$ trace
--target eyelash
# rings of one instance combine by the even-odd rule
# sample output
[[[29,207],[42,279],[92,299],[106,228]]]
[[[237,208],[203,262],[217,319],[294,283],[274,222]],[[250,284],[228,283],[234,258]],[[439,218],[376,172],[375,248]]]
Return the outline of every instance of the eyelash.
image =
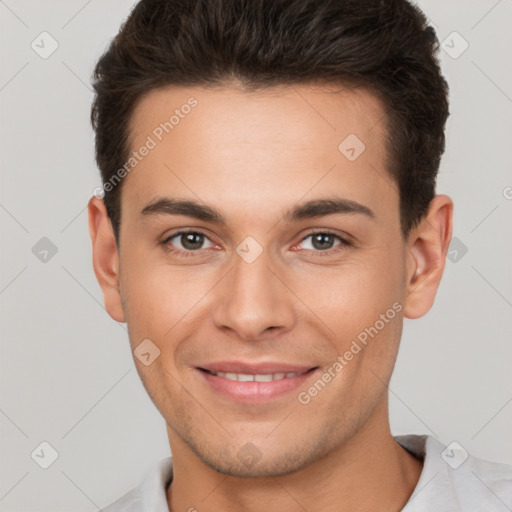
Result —
[[[168,253],[182,257],[188,257],[201,255],[209,249],[190,250],[186,251],[178,249],[173,249],[169,247],[169,242],[173,239],[183,235],[192,234],[197,234],[202,235],[207,239],[211,241],[205,233],[197,230],[184,230],[172,234],[164,239],[161,243]],[[337,252],[353,245],[351,242],[343,238],[339,235],[327,229],[321,229],[310,232],[300,240],[300,243],[304,242],[307,238],[317,234],[324,234],[332,236],[336,238],[340,241],[340,244],[330,249],[324,250],[314,250],[306,249],[315,253],[316,253],[320,256],[325,255],[331,255],[335,252]]]

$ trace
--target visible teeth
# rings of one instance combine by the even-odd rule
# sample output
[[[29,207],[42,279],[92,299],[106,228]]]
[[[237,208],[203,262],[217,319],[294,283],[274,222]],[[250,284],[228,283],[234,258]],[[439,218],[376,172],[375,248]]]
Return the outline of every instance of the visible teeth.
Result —
[[[254,375],[254,380],[257,382],[269,382],[273,380],[273,375],[271,374],[256,374],[258,375]]]
[[[242,374],[238,374],[238,380],[242,382],[249,381],[253,381],[255,380],[255,376],[253,375]]]
[[[292,372],[286,373],[264,374],[250,374],[218,372],[213,372],[212,370],[211,374],[228,379],[228,380],[244,382],[250,382],[254,381],[259,382],[269,382],[275,380],[280,380],[284,378],[292,378],[302,374],[306,372]]]

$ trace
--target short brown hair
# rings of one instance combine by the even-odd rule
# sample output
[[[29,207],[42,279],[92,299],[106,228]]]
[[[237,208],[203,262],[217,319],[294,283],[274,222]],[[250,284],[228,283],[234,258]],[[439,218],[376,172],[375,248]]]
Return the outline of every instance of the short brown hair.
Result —
[[[315,82],[351,84],[368,88],[381,97],[387,113],[388,171],[398,185],[400,197],[401,228],[404,236],[422,219],[435,193],[436,178],[445,143],[444,128],[448,114],[448,86],[441,73],[436,54],[440,44],[420,9],[405,0],[141,0],[135,7],[95,67],[93,78],[95,94],[91,112],[91,120],[96,136],[96,158],[104,185],[124,165],[130,152],[128,126],[135,105],[148,91],[165,86],[223,86],[235,80],[248,89]],[[105,192],[104,201],[119,243],[121,183]]]

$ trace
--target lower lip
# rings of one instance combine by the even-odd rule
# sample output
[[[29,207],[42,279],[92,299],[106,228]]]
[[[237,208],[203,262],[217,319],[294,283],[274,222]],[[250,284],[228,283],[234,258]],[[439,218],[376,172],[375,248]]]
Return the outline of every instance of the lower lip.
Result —
[[[196,369],[207,384],[215,391],[234,400],[245,403],[264,403],[283,396],[296,390],[305,384],[305,382],[317,373],[318,369],[312,369],[298,376],[265,382],[254,382],[256,381],[244,382],[231,380],[211,374],[202,370]]]

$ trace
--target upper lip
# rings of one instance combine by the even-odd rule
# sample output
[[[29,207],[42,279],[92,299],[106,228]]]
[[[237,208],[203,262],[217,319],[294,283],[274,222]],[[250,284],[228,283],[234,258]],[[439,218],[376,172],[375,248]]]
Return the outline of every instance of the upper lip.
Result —
[[[238,361],[221,361],[198,366],[199,369],[207,370],[213,372],[235,373],[244,374],[264,374],[287,373],[293,373],[304,372],[316,368],[316,366],[295,364],[276,362],[248,363]]]

